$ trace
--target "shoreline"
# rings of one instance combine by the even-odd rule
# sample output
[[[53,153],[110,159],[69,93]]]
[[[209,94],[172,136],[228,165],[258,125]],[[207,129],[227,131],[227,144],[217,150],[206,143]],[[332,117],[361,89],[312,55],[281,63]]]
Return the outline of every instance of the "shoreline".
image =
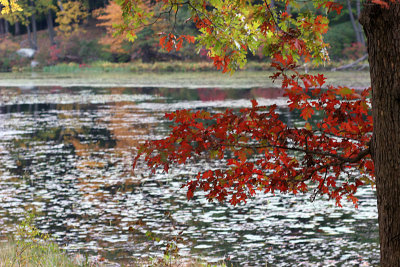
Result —
[[[249,71],[243,70],[237,72],[232,75],[219,72],[134,72],[101,72],[93,73],[89,72],[63,73],[29,72],[5,73],[0,73],[0,86],[5,87],[19,87],[22,89],[29,89],[35,87],[93,87],[97,88],[118,87],[151,87],[174,88],[187,88],[191,89],[198,88],[252,88],[256,87],[269,88],[280,88],[280,81],[273,82],[269,77],[273,73],[268,71]],[[345,72],[326,72],[324,73],[327,78],[327,84],[334,84],[359,89],[370,87],[369,71],[347,71]],[[309,74],[317,73],[313,71]]]

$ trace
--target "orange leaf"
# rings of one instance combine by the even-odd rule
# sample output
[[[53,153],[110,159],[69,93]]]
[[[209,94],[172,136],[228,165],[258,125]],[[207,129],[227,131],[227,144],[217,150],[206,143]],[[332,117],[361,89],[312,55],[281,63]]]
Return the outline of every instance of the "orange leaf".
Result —
[[[380,6],[385,8],[387,9],[389,8],[389,4],[388,3],[381,0],[372,0],[373,3],[380,5]]]
[[[176,51],[179,51],[182,46],[183,40],[182,38],[179,38],[179,40],[177,44],[176,45]]]
[[[164,48],[165,44],[165,43],[167,36],[163,36],[162,38],[161,36],[159,43],[162,48]]]
[[[316,78],[318,83],[319,83],[320,87],[321,86],[324,84],[325,84],[326,77],[323,76],[325,75],[319,74],[318,74]]]
[[[307,120],[314,114],[314,110],[311,106],[308,106],[304,107],[304,108],[301,113],[301,116],[306,120]]]
[[[189,43],[194,43],[195,41],[195,37],[194,36],[186,35],[184,36]]]

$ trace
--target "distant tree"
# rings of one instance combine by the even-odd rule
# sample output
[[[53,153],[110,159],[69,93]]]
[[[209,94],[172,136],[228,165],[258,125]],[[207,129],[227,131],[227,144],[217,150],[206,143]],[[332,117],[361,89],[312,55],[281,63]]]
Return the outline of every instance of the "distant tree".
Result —
[[[39,14],[43,14],[46,18],[47,28],[51,46],[52,45],[55,45],[55,36],[56,34],[54,29],[53,18],[54,20],[53,13],[58,10],[56,6],[53,2],[52,0],[38,0],[36,6],[37,4],[37,11]]]
[[[28,0],[28,3],[30,7],[31,12],[30,17],[30,24],[32,28],[32,35],[31,33],[29,25],[27,25],[28,33],[28,38],[32,48],[36,50],[38,49],[37,36],[37,26],[36,15],[37,11],[35,2],[32,0]]]
[[[17,35],[19,34],[19,21],[16,21],[15,18],[15,14],[17,14],[21,12],[22,11],[20,8],[19,10],[15,10],[12,12],[11,13],[1,12],[0,18],[4,19],[7,23],[12,25],[15,24],[17,25],[18,23],[18,26],[15,27],[15,34]],[[4,6],[0,8],[1,11],[3,11],[5,7]],[[1,24],[0,27],[2,26]]]
[[[16,12],[11,12],[7,15],[9,15],[8,19],[11,23],[15,23],[18,22],[25,26],[27,30],[28,35],[28,39],[29,45],[31,48],[36,50],[38,48],[37,43],[37,32],[36,17],[36,13],[34,1],[30,0],[19,0],[18,3],[22,9]]]
[[[79,26],[88,15],[86,8],[80,2],[76,1],[69,1],[65,3],[58,2],[60,9],[56,14],[56,23],[58,23],[57,31],[59,35],[63,38],[69,38],[72,34],[76,34],[78,31],[82,31]]]
[[[356,8],[356,15],[353,14],[353,8],[350,0],[346,0],[347,2],[347,8],[348,6],[350,20],[352,24],[356,37],[357,43],[361,43],[364,47],[366,43],[365,44],[364,34],[362,28],[362,27],[358,21],[358,17],[360,16],[360,0],[356,0],[355,2]]]
[[[26,26],[28,35],[28,41],[31,48],[36,49],[38,48],[37,41],[37,17],[48,13],[55,9],[55,7],[51,0],[20,0],[17,2],[20,8],[8,13],[3,15],[6,21],[15,26],[15,34],[20,34],[20,24]],[[52,29],[52,23],[49,27],[49,33],[51,42],[53,43],[54,36],[54,32]]]
[[[92,14],[101,22],[96,25],[105,27],[106,31],[106,35],[100,39],[101,43],[109,47],[109,51],[113,53],[123,53],[130,52],[136,57],[141,59],[145,62],[150,62],[161,59],[165,55],[161,52],[157,34],[161,33],[169,25],[169,21],[164,18],[159,18],[158,22],[148,27],[139,28],[131,31],[129,35],[122,35],[117,33],[122,29],[114,26],[118,25],[122,25],[124,21],[121,7],[114,1],[110,1],[106,7],[95,10]],[[190,15],[187,8],[183,6],[183,10],[176,16],[177,22],[174,27],[181,32],[188,32],[195,33],[196,31],[192,23],[183,23]],[[151,11],[147,5],[147,1],[139,1],[137,4],[141,9]],[[126,41],[135,39],[133,46]],[[174,55],[167,55],[167,57],[173,57]],[[175,57],[179,57],[181,56],[176,54]]]
[[[1,13],[2,14],[9,14],[15,12],[22,11],[22,9],[19,3],[18,4],[18,0],[0,0],[0,5],[2,6]]]
[[[127,39],[124,35],[120,35],[116,34],[116,30],[113,26],[117,25],[121,25],[123,22],[122,10],[120,5],[113,1],[109,1],[111,2],[104,8],[98,9],[93,11],[93,15],[101,22],[96,25],[98,26],[105,27],[106,31],[106,35],[100,38],[100,43],[107,46],[111,52],[116,53],[121,53],[126,52],[123,47],[123,43],[127,41]]]

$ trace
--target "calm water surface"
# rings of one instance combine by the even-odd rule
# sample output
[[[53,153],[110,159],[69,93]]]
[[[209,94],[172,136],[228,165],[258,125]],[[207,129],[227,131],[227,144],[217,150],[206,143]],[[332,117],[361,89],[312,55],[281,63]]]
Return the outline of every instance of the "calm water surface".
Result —
[[[167,175],[160,172],[151,176],[142,163],[133,174],[131,166],[135,147],[146,139],[164,137],[168,131],[168,123],[163,116],[165,112],[181,108],[206,109],[213,111],[250,106],[248,99],[257,98],[260,104],[278,104],[282,118],[292,124],[296,123],[297,115],[289,113],[285,105],[286,101],[277,89],[252,88],[248,89],[178,88],[125,88],[51,87],[17,88],[0,88],[0,235],[3,240],[13,232],[17,223],[24,217],[25,211],[34,208],[38,211],[37,224],[41,230],[51,233],[58,243],[70,252],[84,252],[103,256],[115,262],[130,263],[141,257],[161,257],[167,243],[181,232],[180,252],[183,256],[200,257],[211,262],[224,259],[230,264],[244,266],[292,266],[369,266],[378,264],[379,254],[376,199],[373,190],[368,187],[359,189],[360,208],[356,209],[346,202],[343,208],[336,208],[334,203],[320,199],[310,202],[310,196],[276,195],[259,195],[244,205],[234,206],[206,202],[200,193],[191,201],[186,201],[186,191],[179,186],[200,169],[211,167],[213,163],[202,161],[186,166]],[[161,241],[151,241],[146,235],[147,231],[158,237]]]

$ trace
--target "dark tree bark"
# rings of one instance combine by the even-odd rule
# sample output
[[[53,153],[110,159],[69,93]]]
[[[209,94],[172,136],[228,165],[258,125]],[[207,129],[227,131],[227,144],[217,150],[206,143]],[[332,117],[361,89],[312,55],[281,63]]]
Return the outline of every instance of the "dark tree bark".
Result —
[[[30,24],[29,24],[25,27],[27,27],[27,31],[28,41],[31,48],[35,47],[34,46],[32,39],[31,29],[30,28]]]
[[[51,45],[54,45],[55,43],[55,39],[54,41],[55,34],[53,22],[52,10],[50,9],[49,8],[48,13],[46,19],[47,20],[48,32]]]
[[[400,266],[400,2],[395,4],[385,0],[391,6],[387,9],[372,3],[365,4],[361,14],[360,21],[364,28],[367,38],[371,79],[372,93],[373,137],[371,146],[375,169],[378,209],[381,261],[381,266],[386,267]]]
[[[5,18],[4,21],[4,25],[5,33],[8,34],[9,32],[9,23]]]
[[[15,35],[20,35],[20,25],[19,21],[16,21],[15,24]]]
[[[29,44],[32,49],[36,50],[38,49],[37,40],[37,30],[36,17],[35,13],[33,13],[30,18],[30,24],[28,24],[26,25]],[[30,1],[29,3],[31,7],[32,6],[34,5],[33,1]],[[32,29],[31,31],[31,27],[32,25]]]
[[[32,31],[32,40],[33,46],[32,48],[36,50],[38,49],[37,38],[37,32],[36,15],[34,14],[33,13],[31,17]]]
[[[4,34],[5,33],[4,24],[4,19],[0,19],[0,34]]]

